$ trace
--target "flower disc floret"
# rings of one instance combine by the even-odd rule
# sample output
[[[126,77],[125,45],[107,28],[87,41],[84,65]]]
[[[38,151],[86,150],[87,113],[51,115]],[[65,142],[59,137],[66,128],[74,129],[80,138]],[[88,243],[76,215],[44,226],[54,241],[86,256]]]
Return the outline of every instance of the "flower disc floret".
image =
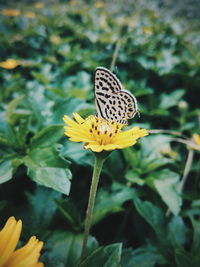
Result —
[[[100,152],[104,150],[108,151],[118,149],[120,149],[131,146],[135,144],[138,138],[148,135],[147,129],[140,129],[139,127],[135,127],[129,130],[125,131],[121,131],[125,124],[121,124],[114,121],[110,121],[94,116],[93,115],[84,120],[78,113],[74,113],[74,117],[75,121],[71,119],[65,115],[63,119],[67,126],[64,127],[65,131],[65,135],[68,136],[70,141],[77,142],[85,142],[84,149],[89,149],[95,152]]]

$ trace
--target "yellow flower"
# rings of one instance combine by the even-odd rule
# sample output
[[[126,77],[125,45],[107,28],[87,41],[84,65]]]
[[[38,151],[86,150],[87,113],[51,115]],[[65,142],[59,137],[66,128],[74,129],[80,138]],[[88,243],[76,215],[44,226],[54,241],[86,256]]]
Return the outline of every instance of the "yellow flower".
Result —
[[[60,37],[57,35],[51,35],[50,38],[50,42],[56,45],[58,45],[62,42]]]
[[[105,4],[101,1],[96,1],[95,3],[95,7],[98,8],[102,8],[104,5]]]
[[[73,5],[72,6],[77,4],[77,1],[75,0],[71,0],[70,2],[69,0],[69,5]]]
[[[4,227],[0,232],[0,267],[44,267],[43,263],[39,262],[38,261],[38,260],[40,256],[40,252],[43,246],[43,242],[37,240],[35,236],[33,236],[29,239],[28,243],[21,248],[16,250],[15,249],[19,240],[22,228],[22,220],[16,221],[14,217],[10,217],[7,221]]]
[[[143,28],[143,32],[147,35],[151,35],[153,32],[151,28],[147,26],[144,26]]]
[[[6,16],[15,16],[13,17],[18,16],[20,15],[20,11],[17,9],[4,9],[4,11],[3,9],[1,13]]]
[[[5,69],[12,69],[16,68],[19,64],[19,63],[20,62],[15,59],[7,59],[6,61],[0,62],[0,67],[4,68]]]
[[[28,18],[35,18],[36,16],[36,14],[34,12],[28,11],[24,13],[24,16]]]
[[[38,9],[40,9],[44,7],[43,3],[39,2],[38,2],[34,4],[34,7]]]
[[[193,133],[193,138],[196,144],[200,146],[200,135],[195,133],[194,135]]]
[[[90,149],[95,152],[100,152],[104,150],[108,151],[118,149],[120,149],[131,146],[135,144],[137,139],[144,136],[148,135],[147,129],[139,129],[139,127],[135,127],[129,130],[125,131],[120,131],[124,125],[113,121],[110,121],[94,116],[93,115],[84,120],[79,114],[75,113],[74,114],[75,121],[71,119],[65,115],[63,119],[67,126],[64,127],[65,131],[65,135],[67,135],[71,141],[76,142],[85,142],[84,149]]]

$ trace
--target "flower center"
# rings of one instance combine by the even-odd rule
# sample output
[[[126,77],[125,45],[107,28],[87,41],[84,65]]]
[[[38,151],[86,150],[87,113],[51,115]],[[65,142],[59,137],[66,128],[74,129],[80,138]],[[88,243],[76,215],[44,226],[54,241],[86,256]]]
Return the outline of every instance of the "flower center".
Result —
[[[102,118],[100,118],[94,117],[91,122],[90,132],[93,136],[93,137],[99,144],[100,145],[104,145],[112,143],[112,140],[115,135],[119,133],[119,132],[123,126],[123,125],[113,121],[108,121]]]

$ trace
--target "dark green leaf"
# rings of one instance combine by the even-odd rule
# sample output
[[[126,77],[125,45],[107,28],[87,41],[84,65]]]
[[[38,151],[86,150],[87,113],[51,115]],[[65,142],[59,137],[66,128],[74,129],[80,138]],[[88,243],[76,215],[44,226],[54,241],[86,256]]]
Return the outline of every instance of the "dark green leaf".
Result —
[[[34,136],[31,140],[30,148],[33,149],[35,149],[39,147],[47,147],[51,145],[51,146],[58,142],[60,140],[64,133],[64,129],[63,125],[53,125],[43,129],[35,135]]]
[[[161,100],[160,105],[159,103],[160,108],[165,109],[171,108],[172,107],[178,104],[178,103],[182,98],[185,93],[185,91],[181,89],[173,91],[171,94],[162,94],[161,96]]]
[[[0,184],[4,183],[10,180],[11,178],[12,180],[12,175],[13,171],[12,162],[11,160],[6,160],[8,161],[4,161],[0,163]]]
[[[45,244],[45,248],[46,254],[45,252],[42,259],[45,259],[46,264],[50,267],[59,266],[65,266],[76,267],[80,257],[83,238],[84,237],[80,234],[76,234],[69,232],[54,231],[48,239],[46,240]],[[98,245],[96,240],[92,237],[90,236],[88,240],[87,247],[87,253],[90,254],[93,250],[97,248]]]
[[[40,185],[41,185],[52,188],[64,194],[68,195],[70,191],[70,185],[71,185],[70,181],[71,177],[71,173],[70,170],[62,168],[48,167],[38,167],[34,168],[30,168],[29,167],[28,174],[32,179],[34,181]]]
[[[166,234],[164,229],[165,221],[165,216],[161,209],[157,207],[153,204],[147,201],[142,202],[140,199],[135,199],[134,202],[136,208],[140,215],[149,223],[156,233],[160,239],[164,239]]]
[[[178,216],[174,216],[170,222],[168,226],[169,232],[168,236],[171,241],[171,242],[175,249],[178,247],[184,247],[185,244],[187,240],[187,236],[188,230],[182,218]]]
[[[24,159],[24,163],[28,168],[28,175],[36,182],[41,185],[52,188],[58,191],[67,195],[69,194],[70,187],[71,173],[67,166],[68,166],[68,162],[59,157],[59,153],[55,149],[54,147],[37,149],[32,150]]]
[[[55,202],[55,198],[57,198],[61,196],[61,194],[51,189],[50,189],[43,187],[37,187],[34,193],[35,194],[32,194],[28,192],[26,194],[27,196],[30,209],[30,213],[28,219],[29,230],[29,234],[43,234],[44,230],[45,232],[50,224],[55,213],[57,208],[57,206]]]
[[[179,192],[178,186],[179,176],[177,173],[173,172],[168,169],[164,169],[164,170],[151,173],[149,177],[146,181],[150,186],[153,185],[161,197],[162,199],[167,205],[174,215],[178,215],[178,212],[179,214],[182,203],[182,199]]]
[[[122,267],[154,267],[158,264],[162,264],[166,262],[165,261],[164,259],[157,249],[149,245],[149,246],[139,248],[135,250],[129,249],[124,250],[122,253]]]
[[[124,202],[128,200],[133,199],[137,196],[136,192],[133,188],[129,188],[125,186],[115,183],[112,188],[112,193],[104,190],[99,190],[98,193],[97,198],[94,209],[93,218],[93,224],[95,224],[101,220],[106,216],[111,213],[114,213],[119,212],[123,210],[122,206]]]
[[[98,248],[89,255],[80,265],[80,267],[94,267],[92,266],[99,267],[111,267],[109,266],[115,267],[119,267],[121,266],[120,262],[121,256],[122,244],[120,243],[116,244],[114,244],[103,247],[100,247]]]

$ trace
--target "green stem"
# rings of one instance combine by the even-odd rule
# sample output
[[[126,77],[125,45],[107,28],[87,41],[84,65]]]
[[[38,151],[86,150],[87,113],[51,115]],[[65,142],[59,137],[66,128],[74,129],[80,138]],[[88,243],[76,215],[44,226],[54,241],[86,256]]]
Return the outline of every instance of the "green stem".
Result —
[[[95,200],[97,189],[98,184],[100,175],[105,158],[106,158],[104,154],[100,153],[95,153],[95,161],[93,173],[92,182],[91,184],[89,197],[87,210],[86,214],[85,225],[84,236],[82,246],[82,248],[79,265],[83,259],[85,255],[87,243],[88,238],[91,225],[92,221],[92,217]]]
[[[116,44],[114,52],[112,59],[112,61],[110,67],[111,72],[113,72],[115,66],[119,51],[120,47],[120,38],[119,38]]]

